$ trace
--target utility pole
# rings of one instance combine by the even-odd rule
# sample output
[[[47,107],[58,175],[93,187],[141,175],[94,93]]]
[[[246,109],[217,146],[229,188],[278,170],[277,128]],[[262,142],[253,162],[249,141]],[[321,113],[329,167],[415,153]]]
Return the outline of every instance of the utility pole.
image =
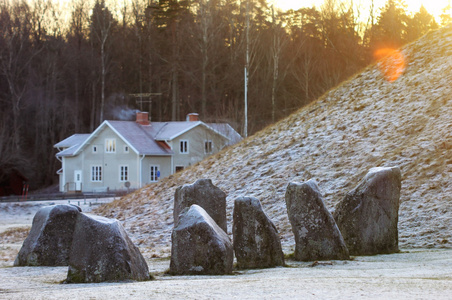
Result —
[[[243,134],[245,138],[248,136],[248,101],[247,97],[248,89],[248,84],[249,62],[249,29],[250,25],[249,14],[249,1],[251,0],[246,0],[246,52],[245,73],[245,87],[244,94],[245,92],[244,99],[244,125]]]

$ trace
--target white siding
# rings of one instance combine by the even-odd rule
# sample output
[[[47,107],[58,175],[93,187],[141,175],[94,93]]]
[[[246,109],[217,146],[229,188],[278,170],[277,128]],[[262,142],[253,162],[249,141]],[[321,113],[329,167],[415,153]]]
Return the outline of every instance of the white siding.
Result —
[[[157,181],[159,181],[165,177],[167,177],[171,175],[171,157],[169,156],[164,156],[158,157],[154,156],[152,157],[147,157],[143,159],[142,164],[142,176],[143,186],[147,184],[151,183],[150,172],[150,166],[158,166],[158,168],[160,172],[160,176]]]
[[[208,129],[202,126],[198,126],[187,132],[181,135],[172,141],[171,146],[174,152],[174,157],[172,174],[173,172],[174,174],[176,166],[182,166],[185,168],[194,164],[202,160],[212,154],[205,154],[205,141],[209,140],[212,141],[212,153],[216,153],[220,151],[227,143],[227,139],[211,130]],[[188,153],[180,153],[180,141],[188,141]]]
[[[175,173],[175,167],[183,167],[185,168],[198,162],[211,154],[205,152],[205,141],[212,141],[212,154],[219,151],[229,142],[226,138],[203,126],[198,126],[187,132],[168,142],[174,153],[173,156],[144,156],[139,155],[109,127],[105,126],[90,142],[84,145],[84,149],[75,157],[62,157],[63,172],[60,176],[60,190],[64,192],[68,183],[73,191],[75,182],[74,171],[78,170],[82,170],[82,192],[89,192],[106,189],[115,190],[127,189],[126,182],[130,182],[130,188],[134,189],[143,187],[147,184],[151,183],[150,166],[158,166],[160,174],[158,181]],[[92,181],[92,166],[102,166],[102,180],[98,182]],[[120,174],[120,166],[128,166],[128,181],[121,181]],[[180,141],[188,141],[188,153],[180,153]],[[106,152],[106,141],[110,141],[109,145],[110,152]],[[114,145],[114,152],[112,148],[113,143]]]

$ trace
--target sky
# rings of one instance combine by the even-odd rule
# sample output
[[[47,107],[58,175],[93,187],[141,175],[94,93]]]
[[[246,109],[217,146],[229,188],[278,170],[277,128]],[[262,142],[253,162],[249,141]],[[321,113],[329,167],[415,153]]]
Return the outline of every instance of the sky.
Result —
[[[429,13],[435,16],[436,19],[439,19],[439,15],[442,13],[442,9],[448,5],[452,0],[403,0],[408,6],[408,10],[411,12],[418,12],[422,4],[426,8]],[[271,0],[269,2],[274,2],[276,6],[284,10],[293,9],[298,9],[302,7],[310,7],[314,5],[318,7],[322,6],[323,0]],[[355,5],[361,3],[362,7],[367,10],[370,6],[371,0],[354,0]],[[374,0],[374,6],[377,8],[383,7],[387,0]]]

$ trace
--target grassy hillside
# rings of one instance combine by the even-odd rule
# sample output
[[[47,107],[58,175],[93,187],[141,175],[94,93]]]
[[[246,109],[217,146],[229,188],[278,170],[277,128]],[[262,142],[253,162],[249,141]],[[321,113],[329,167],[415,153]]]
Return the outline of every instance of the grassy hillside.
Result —
[[[428,34],[401,50],[407,62],[403,75],[393,82],[386,81],[378,66],[387,65],[388,61],[370,67],[326,94],[315,102],[287,118],[232,147],[158,183],[153,184],[98,210],[99,214],[120,219],[134,240],[146,255],[166,256],[170,254],[170,236],[173,223],[173,198],[176,187],[200,178],[209,178],[227,194],[230,234],[232,206],[235,197],[247,195],[257,197],[279,230],[285,252],[293,251],[294,242],[287,216],[284,198],[285,188],[289,182],[301,182],[312,178],[316,180],[325,198],[326,205],[332,210],[345,193],[353,188],[372,166],[400,166],[403,176],[399,221],[399,243],[401,248],[420,247],[452,247],[452,26]]]

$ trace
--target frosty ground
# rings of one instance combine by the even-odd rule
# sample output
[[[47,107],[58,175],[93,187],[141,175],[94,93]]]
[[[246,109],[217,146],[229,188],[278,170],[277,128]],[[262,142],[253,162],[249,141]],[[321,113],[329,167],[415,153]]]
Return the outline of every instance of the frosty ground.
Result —
[[[169,267],[169,257],[157,258],[145,257],[155,280],[144,282],[115,282],[95,284],[61,284],[67,273],[67,267],[13,267],[13,261],[23,241],[23,236],[4,235],[18,228],[30,228],[33,216],[38,209],[54,202],[31,203],[0,203],[0,299],[123,299],[127,297],[134,299],[276,299],[286,298],[321,299],[348,299],[352,298],[377,299],[449,299],[452,294],[452,249],[402,249],[398,254],[355,257],[351,261],[298,262],[287,260],[287,267],[257,270],[247,270],[235,271],[233,275],[219,276],[169,276],[164,274]],[[84,211],[90,211],[92,207],[82,201],[80,205]]]

